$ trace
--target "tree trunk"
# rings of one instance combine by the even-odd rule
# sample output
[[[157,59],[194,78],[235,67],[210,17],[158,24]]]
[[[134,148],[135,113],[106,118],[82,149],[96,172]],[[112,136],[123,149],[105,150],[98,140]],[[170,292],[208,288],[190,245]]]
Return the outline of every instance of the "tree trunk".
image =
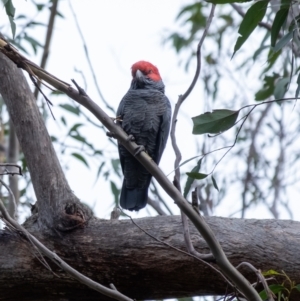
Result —
[[[129,220],[102,220],[92,219],[85,228],[51,237],[35,231],[30,231],[72,266],[87,276],[104,285],[114,284],[119,291],[135,299],[154,299],[177,298],[187,296],[212,295],[220,295],[234,291],[219,274],[207,265],[196,259],[171,248],[155,240],[144,233]],[[284,271],[296,284],[300,282],[300,255],[299,251],[300,241],[300,223],[292,221],[268,220],[255,220],[233,219],[211,217],[205,219],[216,235],[230,261],[235,265],[245,261],[249,262],[257,268],[265,271],[273,269],[279,272]],[[32,246],[21,238],[18,234],[3,230],[0,234],[0,269],[0,300],[106,300],[107,298],[75,281],[51,263],[53,273],[41,264],[33,254],[34,250]],[[161,216],[134,220],[137,224],[157,238],[179,249],[186,251],[183,238],[180,217],[176,216]],[[191,236],[196,249],[200,253],[209,252],[205,242],[199,235],[196,229],[191,225]],[[256,282],[256,277],[250,269],[243,268],[242,272],[249,281]],[[300,300],[300,293],[290,300]],[[30,229],[30,223],[26,227]]]
[[[37,205],[39,213],[37,220],[39,228],[55,228],[59,230],[65,230],[85,222],[90,217],[90,213],[85,206],[83,206],[72,192],[65,177],[54,149],[42,117],[40,113],[33,95],[25,78],[21,70],[0,52],[0,92],[6,104],[18,138],[25,156],[37,200]]]

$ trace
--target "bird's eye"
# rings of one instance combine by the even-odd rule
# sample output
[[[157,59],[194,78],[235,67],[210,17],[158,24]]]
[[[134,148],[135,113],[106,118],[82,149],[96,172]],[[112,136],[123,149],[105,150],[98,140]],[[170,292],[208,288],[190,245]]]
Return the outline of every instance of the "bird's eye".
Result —
[[[148,72],[148,74],[151,74],[152,72],[151,68]]]

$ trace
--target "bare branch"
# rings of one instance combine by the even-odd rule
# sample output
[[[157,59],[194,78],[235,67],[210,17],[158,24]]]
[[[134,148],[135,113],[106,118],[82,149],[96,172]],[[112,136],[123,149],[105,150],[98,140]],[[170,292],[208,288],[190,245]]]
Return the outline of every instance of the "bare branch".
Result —
[[[107,108],[115,114],[116,113],[113,107],[111,107],[107,101],[105,99],[100,89],[96,76],[94,69],[89,56],[88,48],[85,41],[84,36],[82,32],[76,15],[70,0],[69,3],[69,4],[77,29],[82,41],[85,54],[90,70],[91,71],[95,86],[97,90],[98,94]]]
[[[260,270],[256,269],[253,265],[247,262],[241,262],[237,267],[237,269],[242,266],[244,265],[248,267],[253,271],[255,272],[257,276],[260,280],[263,285],[264,288],[267,294],[268,298],[269,301],[275,301],[274,299],[274,295],[270,289],[266,281],[266,280],[262,274]]]
[[[13,193],[9,186],[0,178],[0,183],[8,190],[13,206],[13,219],[16,219],[16,214],[17,206],[15,198]]]
[[[13,124],[12,120],[10,118],[9,121],[9,133],[8,152],[8,156],[7,161],[13,164],[17,164],[17,162],[19,158],[19,144]],[[9,186],[12,191],[12,195],[11,193],[9,199],[9,204],[8,208],[10,215],[14,217],[15,219],[17,216],[17,208],[14,206],[18,206],[19,202],[20,193],[18,185],[19,181],[18,177],[14,176],[9,176]]]
[[[11,225],[19,231],[32,243],[36,246],[41,253],[47,257],[67,273],[74,278],[80,282],[97,291],[111,298],[122,301],[133,301],[133,300],[114,289],[110,289],[100,284],[85,276],[70,266],[55,253],[50,250],[43,244],[32,235],[23,227],[10,217],[1,199],[0,200],[0,210],[3,216],[5,222]]]
[[[57,13],[58,0],[53,0],[52,3],[48,25],[47,30],[45,42],[40,67],[44,69],[46,67],[46,63],[49,55],[50,44],[53,32],[54,23],[55,17]],[[39,91],[40,83],[39,81],[38,83],[38,87],[35,88],[34,95],[35,99],[37,99]]]

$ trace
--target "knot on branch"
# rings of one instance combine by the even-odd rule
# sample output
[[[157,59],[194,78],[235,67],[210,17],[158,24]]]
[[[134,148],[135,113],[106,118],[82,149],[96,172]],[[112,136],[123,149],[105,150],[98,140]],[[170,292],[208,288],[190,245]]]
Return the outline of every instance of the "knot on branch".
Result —
[[[59,220],[56,224],[55,228],[58,230],[63,231],[69,231],[73,230],[77,228],[83,228],[93,215],[92,210],[87,206],[79,202],[68,202],[64,205],[62,214],[60,216]]]

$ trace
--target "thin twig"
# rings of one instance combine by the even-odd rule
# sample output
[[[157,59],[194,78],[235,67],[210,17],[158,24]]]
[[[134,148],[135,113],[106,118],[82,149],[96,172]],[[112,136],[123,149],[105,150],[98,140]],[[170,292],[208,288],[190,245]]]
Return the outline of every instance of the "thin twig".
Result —
[[[161,207],[159,202],[154,200],[149,197],[148,196],[147,203],[151,206],[152,206],[154,210],[156,210],[157,213],[162,216],[166,215],[166,214]]]
[[[16,219],[16,214],[17,206],[15,198],[13,193],[9,186],[0,178],[0,182],[7,190],[8,191],[11,198],[11,199],[13,206],[13,219]]]
[[[236,267],[237,269],[244,265],[248,267],[253,271],[255,272],[257,276],[260,280],[267,294],[268,298],[269,301],[274,301],[274,295],[272,291],[270,289],[265,279],[260,270],[256,269],[253,265],[247,262],[242,262]]]
[[[167,246],[173,249],[190,257],[192,257],[199,261],[208,266],[221,275],[221,276],[231,287],[235,287],[234,286],[226,277],[221,271],[217,269],[208,262],[199,257],[195,256],[195,255],[182,250],[163,241],[151,234],[147,231],[145,230],[141,227],[133,220],[131,216],[127,214],[121,209],[120,209],[124,215],[128,217],[137,228],[138,228],[147,235],[158,242]]]
[[[53,0],[52,3],[48,25],[47,30],[44,47],[43,53],[40,65],[40,67],[44,69],[46,65],[47,60],[49,56],[49,54],[50,44],[53,32],[54,23],[55,17],[57,13],[58,0]],[[41,84],[39,81],[37,84],[39,86],[35,88],[34,95],[35,99],[37,99],[39,91],[39,88]]]
[[[55,253],[53,252],[32,235],[23,227],[13,219],[9,215],[1,199],[0,200],[0,210],[3,216],[4,222],[11,225],[23,234],[31,243],[35,245],[40,252],[51,260],[63,270],[74,278],[80,282],[97,291],[104,295],[117,300],[124,301],[133,301],[133,300],[117,291],[113,289],[110,289],[100,284],[85,276],[70,266]]]
[[[100,97],[107,108],[115,114],[116,113],[113,107],[111,107],[107,101],[105,99],[100,89],[96,76],[93,66],[90,59],[87,45],[82,32],[76,15],[72,5],[71,2],[72,1],[69,1],[69,5],[75,22],[77,29],[82,41],[85,54],[90,70],[91,71],[95,86]]]
[[[197,47],[197,51],[196,55],[197,59],[197,65],[194,77],[192,82],[185,93],[179,96],[178,101],[175,106],[174,112],[172,117],[171,130],[170,136],[171,134],[172,145],[176,156],[174,165],[176,169],[175,171],[174,182],[177,188],[181,193],[180,180],[180,168],[178,167],[182,158],[180,150],[177,144],[176,139],[175,133],[176,129],[177,118],[182,102],[187,98],[194,88],[199,76],[201,69],[201,48],[203,44],[205,37],[206,37],[213,18],[216,5],[212,4],[210,14],[207,20],[206,26]],[[187,218],[181,210],[181,214],[183,229],[184,237],[188,251],[193,254],[197,253],[197,256],[202,256],[202,254],[196,252],[194,248],[191,240],[188,226],[188,222]],[[212,255],[209,253],[211,260]]]

